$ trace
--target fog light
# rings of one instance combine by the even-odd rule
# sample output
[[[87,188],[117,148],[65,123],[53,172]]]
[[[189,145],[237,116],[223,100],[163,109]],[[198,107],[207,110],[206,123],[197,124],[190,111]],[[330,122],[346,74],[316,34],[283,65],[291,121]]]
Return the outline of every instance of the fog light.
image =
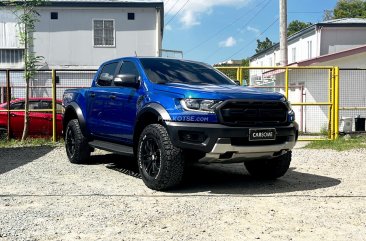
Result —
[[[207,137],[204,133],[200,132],[193,132],[183,131],[179,133],[180,139],[180,140],[188,142],[199,143],[203,143],[207,138]]]

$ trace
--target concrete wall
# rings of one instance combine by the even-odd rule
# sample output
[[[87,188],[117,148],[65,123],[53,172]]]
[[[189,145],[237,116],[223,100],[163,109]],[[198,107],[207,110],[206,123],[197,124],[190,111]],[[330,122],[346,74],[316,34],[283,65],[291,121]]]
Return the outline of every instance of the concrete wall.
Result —
[[[37,54],[44,57],[49,67],[60,66],[88,66],[98,67],[103,61],[124,56],[132,56],[136,53],[140,56],[157,56],[161,43],[160,29],[157,29],[157,9],[130,9],[110,8],[102,9],[87,8],[89,9],[42,8],[40,11],[40,21],[37,25],[37,31],[34,36],[35,38],[34,49]],[[93,47],[93,19],[111,19],[115,20],[115,47]],[[58,12],[58,20],[50,20],[50,12]],[[135,12],[135,20],[127,20],[127,12]]]

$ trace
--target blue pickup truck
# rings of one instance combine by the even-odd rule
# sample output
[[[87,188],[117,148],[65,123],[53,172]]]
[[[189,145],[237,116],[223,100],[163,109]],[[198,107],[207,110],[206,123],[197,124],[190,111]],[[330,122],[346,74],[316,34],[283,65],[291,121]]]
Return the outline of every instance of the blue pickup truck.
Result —
[[[66,151],[71,163],[83,163],[87,162],[91,152],[96,148],[136,157],[142,179],[149,188],[156,190],[163,190],[177,186],[182,180],[186,164],[191,162],[212,163],[227,163],[242,162],[250,174],[257,178],[275,179],[284,175],[288,169],[291,161],[291,151],[297,141],[298,129],[293,111],[289,103],[282,94],[262,91],[238,85],[219,71],[203,63],[191,61],[165,58],[141,57],[130,57],[112,60],[102,64],[96,74],[90,88],[66,90],[63,97],[63,121]]]

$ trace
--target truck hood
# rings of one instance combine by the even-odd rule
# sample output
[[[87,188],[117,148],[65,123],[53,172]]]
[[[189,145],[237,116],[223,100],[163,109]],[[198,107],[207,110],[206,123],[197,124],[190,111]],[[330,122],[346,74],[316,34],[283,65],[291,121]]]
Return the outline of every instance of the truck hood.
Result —
[[[170,83],[166,84],[156,84],[153,88],[157,91],[167,92],[182,95],[186,98],[214,99],[222,100],[231,99],[244,99],[267,100],[279,100],[284,97],[282,94],[274,92],[269,92],[253,88],[241,86],[233,85],[195,85],[176,83]]]

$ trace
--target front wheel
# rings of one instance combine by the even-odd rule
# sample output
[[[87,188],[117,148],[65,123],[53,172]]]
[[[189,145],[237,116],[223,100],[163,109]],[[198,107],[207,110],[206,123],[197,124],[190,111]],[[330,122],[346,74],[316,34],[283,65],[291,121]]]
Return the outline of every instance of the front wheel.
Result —
[[[140,174],[146,186],[155,190],[164,190],[176,186],[181,183],[183,175],[184,165],[184,160],[182,150],[176,147],[172,144],[166,129],[165,127],[159,124],[150,124],[143,130],[139,140],[137,153],[138,165]]]
[[[65,145],[68,158],[71,163],[79,164],[86,163],[88,160],[90,156],[90,147],[88,144],[87,139],[83,134],[80,127],[79,123],[77,119],[73,119],[68,122],[65,133]]]
[[[285,154],[275,158],[266,160],[260,160],[248,161],[244,163],[245,166],[248,172],[253,176],[257,178],[264,179],[276,179],[282,176],[286,173],[289,168],[291,160],[292,152],[290,151]]]

